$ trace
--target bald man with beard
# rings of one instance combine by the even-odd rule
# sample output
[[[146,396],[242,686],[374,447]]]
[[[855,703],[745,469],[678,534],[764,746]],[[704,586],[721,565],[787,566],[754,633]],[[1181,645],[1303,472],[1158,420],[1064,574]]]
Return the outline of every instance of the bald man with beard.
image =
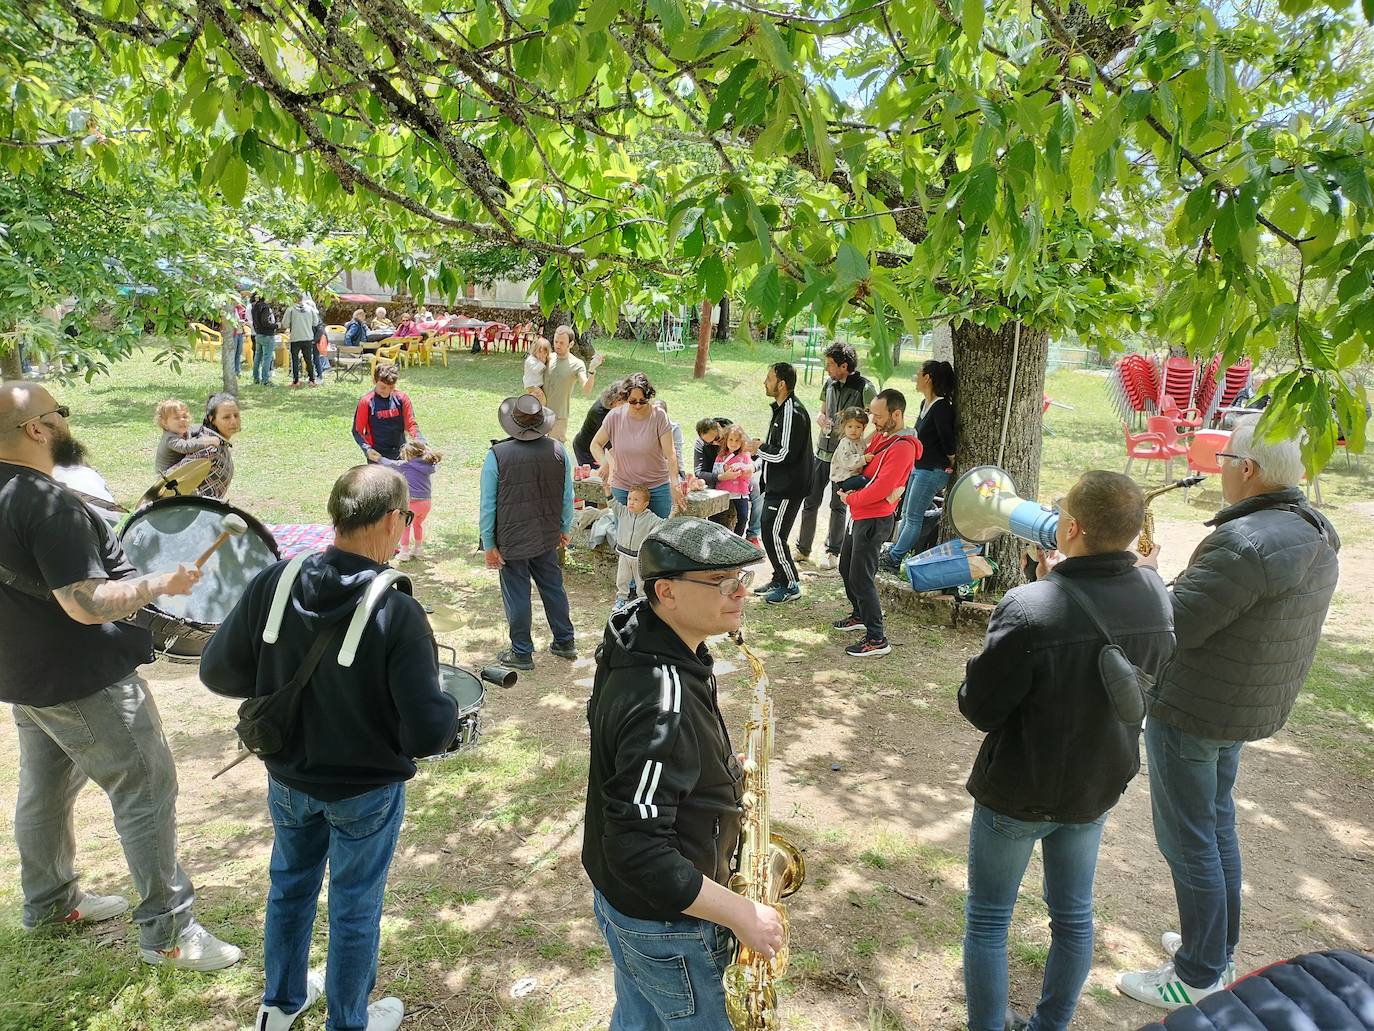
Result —
[[[174,572],[138,576],[110,530],[77,496],[52,478],[54,466],[76,464],[82,450],[67,426],[70,412],[37,383],[17,381],[0,385],[0,701],[12,704],[19,743],[19,783],[14,832],[20,858],[24,927],[113,919],[129,909],[124,897],[91,895],[81,890],[74,864],[76,845],[73,811],[77,794],[92,779],[107,793],[131,875],[142,900],[132,915],[139,928],[141,958],[148,963],[206,971],[231,966],[241,958],[241,950],[214,937],[191,917],[195,889],[176,858],[176,770],[156,707],[137,667],[153,660],[150,634],[124,620],[159,596],[188,594],[200,576],[194,567],[183,566]]]

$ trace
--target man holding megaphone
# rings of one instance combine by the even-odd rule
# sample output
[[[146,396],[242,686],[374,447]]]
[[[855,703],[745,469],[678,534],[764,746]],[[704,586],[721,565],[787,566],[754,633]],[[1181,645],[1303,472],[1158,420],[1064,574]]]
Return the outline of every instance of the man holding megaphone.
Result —
[[[1146,500],[1130,478],[1106,470],[1085,473],[1057,507],[1056,548],[1041,559],[1041,579],[1011,590],[993,612],[982,653],[969,661],[959,696],[960,711],[986,736],[966,786],[975,800],[969,843],[964,970],[970,1031],[1001,1031],[1008,1019],[1007,933],[1019,886],[1037,840],[1041,842],[1046,900],[1051,917],[1052,941],[1033,1025],[1045,1031],[1067,1028],[1093,960],[1092,885],[1105,818],[1139,769],[1140,710],[1124,713],[1108,690],[1104,652],[1114,643],[1137,670],[1154,677],[1173,654],[1175,646],[1169,598],[1156,572],[1138,568],[1129,547],[1142,527]]]

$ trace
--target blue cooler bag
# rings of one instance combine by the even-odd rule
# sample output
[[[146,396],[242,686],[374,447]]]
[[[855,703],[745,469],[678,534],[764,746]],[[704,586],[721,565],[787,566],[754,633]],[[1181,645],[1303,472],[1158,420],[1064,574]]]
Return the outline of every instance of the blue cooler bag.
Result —
[[[936,591],[968,584],[976,578],[969,568],[969,558],[982,553],[981,545],[972,544],[958,539],[952,539],[917,555],[909,557],[903,561],[904,574],[916,592]]]

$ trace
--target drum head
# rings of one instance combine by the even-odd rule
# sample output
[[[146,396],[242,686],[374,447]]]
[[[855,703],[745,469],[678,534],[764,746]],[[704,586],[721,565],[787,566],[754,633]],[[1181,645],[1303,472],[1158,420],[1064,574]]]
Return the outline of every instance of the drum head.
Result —
[[[244,592],[251,578],[280,559],[275,541],[263,525],[252,516],[221,501],[201,496],[163,499],[138,511],[126,524],[121,534],[121,545],[130,562],[143,574],[173,571],[180,564],[193,564],[221,533],[225,516],[232,513],[242,518],[249,528],[241,535],[227,539],[202,567],[202,576],[190,595],[158,598],[156,607],[169,615],[204,625],[217,625],[223,621]]]
[[[440,663],[440,685],[442,690],[453,698],[457,704],[459,716],[481,709],[485,694],[485,690],[480,679],[464,669]]]

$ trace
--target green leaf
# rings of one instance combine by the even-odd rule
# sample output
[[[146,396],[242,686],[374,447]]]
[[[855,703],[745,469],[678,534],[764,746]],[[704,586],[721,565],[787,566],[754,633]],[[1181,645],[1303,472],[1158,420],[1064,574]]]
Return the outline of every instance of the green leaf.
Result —
[[[1070,156],[1069,169],[1071,184],[1071,203],[1080,218],[1087,219],[1095,209],[1097,201],[1094,179],[1094,170],[1095,156],[1087,139],[1081,137],[1075,144]]]
[[[548,28],[554,28],[566,23],[574,17],[580,7],[580,0],[551,0],[548,18]]]
[[[832,286],[837,291],[845,291],[869,278],[869,267],[863,254],[847,240],[840,245],[835,264],[835,276]]]
[[[707,128],[713,130],[723,127],[726,116],[733,112],[737,104],[742,87],[758,64],[755,59],[749,58],[736,65],[717,89],[708,115]]]
[[[1211,239],[1213,247],[1218,256],[1225,258],[1234,255],[1237,259],[1241,257],[1239,247],[1240,228],[1237,216],[1237,206],[1233,198],[1220,208],[1213,225]]]
[[[602,31],[610,25],[621,11],[622,4],[621,0],[591,0],[584,13],[584,32]]]
[[[962,9],[962,28],[965,35],[975,48],[980,47],[983,32],[985,15],[984,0],[963,0]]]
[[[219,187],[224,198],[229,204],[236,206],[240,205],[246,191],[248,180],[248,168],[244,161],[236,156],[229,159],[219,180]]]
[[[650,9],[658,19],[665,37],[671,39],[684,31],[687,25],[686,17],[680,5],[678,0],[649,0],[648,5]]]
[[[1330,195],[1324,182],[1304,166],[1298,165],[1294,169],[1294,173],[1301,190],[1301,197],[1313,208],[1324,215],[1330,208]]]
[[[221,98],[218,89],[208,86],[191,104],[191,113],[193,121],[200,127],[206,129],[213,125],[221,109]]]
[[[1336,180],[1342,192],[1350,201],[1368,210],[1374,207],[1374,193],[1360,161],[1353,157],[1346,157],[1330,163],[1330,172]]]
[[[1145,119],[1150,114],[1153,98],[1153,91],[1142,89],[1128,91],[1121,100],[1122,120],[1124,124]]]
[[[758,310],[762,321],[766,323],[771,322],[777,310],[781,297],[781,291],[778,267],[771,262],[760,269],[745,293],[745,301]]]
[[[770,20],[760,19],[755,22],[758,29],[757,37],[763,54],[772,65],[779,71],[786,73],[792,72],[794,65],[792,56],[786,42]]]
[[[726,290],[726,276],[723,262],[718,252],[713,252],[704,260],[699,268],[698,276],[704,296],[714,303],[718,303]]]
[[[968,174],[967,183],[960,200],[960,212],[966,226],[976,225],[981,226],[990,218],[995,209],[997,189],[997,170],[990,164],[982,164],[970,170]]]
[[[1208,89],[1214,99],[1221,105],[1225,106],[1228,98],[1229,75],[1225,57],[1218,48],[1213,48],[1209,54],[1206,73]]]

